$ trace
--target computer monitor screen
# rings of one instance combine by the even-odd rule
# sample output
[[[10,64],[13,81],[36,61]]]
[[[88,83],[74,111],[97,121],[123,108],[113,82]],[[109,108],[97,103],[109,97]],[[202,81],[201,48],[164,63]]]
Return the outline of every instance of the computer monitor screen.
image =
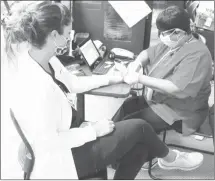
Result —
[[[93,65],[94,63],[99,57],[100,56],[99,53],[96,48],[91,39],[89,40],[84,44],[80,47],[79,47],[88,64],[89,64],[89,66]]]

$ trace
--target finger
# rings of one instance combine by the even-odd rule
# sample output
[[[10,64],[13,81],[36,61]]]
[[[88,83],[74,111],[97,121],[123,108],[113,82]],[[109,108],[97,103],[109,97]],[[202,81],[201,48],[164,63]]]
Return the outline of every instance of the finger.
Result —
[[[107,119],[102,119],[102,122],[109,122],[109,120]]]
[[[110,124],[111,123],[115,123],[111,120],[108,120]]]
[[[113,123],[109,125],[110,127],[114,128],[115,127],[115,123],[114,125]]]
[[[114,128],[116,126],[114,124],[110,124],[109,127]]]
[[[113,132],[114,128],[115,127],[113,127],[109,128],[108,134],[109,133]]]
[[[112,128],[115,128],[115,124],[111,125],[114,127]]]
[[[113,123],[109,123],[108,125],[109,127],[113,127],[115,125]]]
[[[108,122],[111,124],[116,124],[111,120]]]

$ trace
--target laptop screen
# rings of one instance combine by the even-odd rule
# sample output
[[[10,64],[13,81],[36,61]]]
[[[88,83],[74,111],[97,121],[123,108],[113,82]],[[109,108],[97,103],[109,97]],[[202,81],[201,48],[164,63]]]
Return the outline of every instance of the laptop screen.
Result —
[[[99,52],[98,51],[93,43],[91,39],[90,38],[87,42],[80,47],[79,47],[88,64],[89,64],[89,66],[93,65],[95,62],[100,56]]]

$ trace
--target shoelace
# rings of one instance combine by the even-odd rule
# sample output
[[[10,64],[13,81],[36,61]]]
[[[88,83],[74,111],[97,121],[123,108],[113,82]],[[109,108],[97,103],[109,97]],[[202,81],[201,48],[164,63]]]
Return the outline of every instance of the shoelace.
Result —
[[[179,157],[181,157],[185,159],[188,159],[189,153],[183,152],[179,152],[178,155],[179,153]]]

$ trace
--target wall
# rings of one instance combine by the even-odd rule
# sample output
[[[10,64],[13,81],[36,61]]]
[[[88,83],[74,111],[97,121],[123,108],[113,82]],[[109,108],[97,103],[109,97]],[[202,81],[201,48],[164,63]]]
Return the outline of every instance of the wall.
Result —
[[[93,40],[97,39],[101,41],[106,45],[109,50],[115,47],[124,48],[132,51],[137,54],[144,49],[144,43],[145,31],[146,23],[145,18],[131,28],[130,28],[125,24],[123,22],[112,7],[110,7],[108,1],[75,1],[73,6],[74,26],[73,26],[76,32],[89,32]],[[148,35],[147,37],[150,37],[150,31],[147,31]],[[151,4],[151,0],[147,3]],[[112,22],[112,28],[110,25]],[[116,32],[110,32],[114,30]],[[111,35],[117,35],[114,37]],[[113,27],[115,25],[115,30]],[[113,21],[119,22],[117,23]]]

